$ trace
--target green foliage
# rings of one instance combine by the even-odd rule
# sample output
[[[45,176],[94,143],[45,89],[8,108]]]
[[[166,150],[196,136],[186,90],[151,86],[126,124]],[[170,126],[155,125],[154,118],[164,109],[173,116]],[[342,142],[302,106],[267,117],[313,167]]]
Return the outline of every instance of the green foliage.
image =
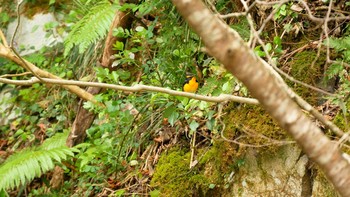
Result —
[[[63,17],[68,23],[65,30],[70,32],[64,43],[65,47],[57,45],[55,51],[64,51],[64,53],[54,53],[47,48],[26,58],[38,66],[64,78],[91,80],[95,75],[98,81],[121,85],[133,85],[139,72],[138,83],[158,86],[181,90],[187,71],[197,75],[197,65],[203,77],[197,94],[218,96],[222,93],[248,96],[247,90],[230,74],[225,71],[216,60],[201,52],[202,40],[194,34],[170,2],[162,0],[144,1],[137,5],[133,4],[115,5],[117,1],[81,0],[73,0],[76,7]],[[83,106],[96,114],[95,122],[87,131],[87,138],[85,143],[78,145],[81,151],[74,156],[76,170],[59,190],[64,193],[66,188],[73,190],[80,196],[95,195],[103,190],[111,180],[124,180],[122,174],[127,174],[126,170],[136,167],[130,163],[141,163],[140,154],[151,142],[155,132],[161,128],[163,119],[167,118],[170,125],[177,129],[180,125],[189,129],[189,136],[205,126],[213,135],[218,134],[221,128],[216,116],[218,104],[180,97],[174,97],[166,94],[145,92],[129,93],[112,90],[106,90],[95,96],[96,100],[103,103],[106,108],[86,101]],[[61,89],[35,85],[17,90],[14,103],[22,110],[22,114],[7,127],[9,142],[15,149],[26,142],[36,142],[36,136],[39,129],[38,125],[44,125],[44,136],[49,137],[63,130],[68,130],[71,126],[74,115],[73,105],[76,105],[76,100],[69,97],[69,93]],[[208,180],[199,169],[188,169],[190,154],[183,150],[177,150],[161,158],[153,183],[160,188],[151,188],[150,196],[163,196],[160,194],[191,195],[196,191],[204,192],[220,187],[220,181]],[[114,72],[104,68],[93,68],[101,56],[100,52],[102,48],[97,42],[105,38],[116,9],[132,11],[139,20],[135,20],[131,29],[118,28],[113,30],[114,36],[127,39],[127,42],[116,42],[113,47],[120,51],[115,55]],[[50,160],[49,164],[40,164],[44,159],[39,159],[34,165],[45,166],[35,173],[24,177],[24,181],[16,182],[11,185],[25,184],[51,167],[53,162],[70,155],[68,152],[61,152],[52,147],[46,152],[42,152],[40,148],[27,150],[38,157]],[[243,17],[231,25],[246,41],[249,37],[249,25]],[[232,3],[225,0],[219,0],[215,5],[218,11],[229,14],[234,9]],[[268,47],[268,51],[278,53],[282,42],[276,38]],[[6,70],[12,73],[20,72],[18,68],[6,62]],[[117,190],[113,195],[120,196],[129,193],[128,189],[112,188]],[[58,28],[57,24],[51,22],[45,26],[49,33]],[[221,163],[221,168],[228,159],[222,154],[226,161],[211,159]],[[55,4],[59,0],[50,0],[47,4]],[[31,195],[41,195],[38,190]],[[135,177],[144,176],[138,172]],[[46,153],[50,156],[40,156]],[[185,142],[184,147],[189,145]],[[201,167],[205,165],[202,161]]]
[[[241,36],[243,40],[248,41],[249,37],[250,37],[250,33],[249,24],[247,19],[242,17],[239,21],[229,26],[233,29],[238,32],[240,36]]]
[[[109,1],[105,0],[95,4],[88,12],[85,16],[74,25],[72,30],[69,34],[65,41],[65,45],[64,56],[68,55],[74,46],[79,46],[79,53],[83,53],[88,47],[90,45],[101,39],[103,39],[107,32],[112,21],[115,12],[115,8],[111,5]]]
[[[277,4],[273,6],[274,9],[278,9],[277,10],[274,16],[274,19],[278,21],[279,22],[280,22],[287,17],[290,17],[294,18],[298,16],[297,13],[293,12],[291,9],[292,4],[290,3],[286,4],[279,5]]]
[[[345,36],[347,37],[337,38],[330,38],[329,41],[329,47],[334,48],[336,52],[340,53],[341,55],[341,59],[346,62],[349,63],[350,63],[350,36]],[[326,42],[325,43],[326,45]]]
[[[16,153],[9,157],[0,167],[0,190],[5,189],[3,190],[11,189],[18,186],[23,185],[33,180],[34,178],[39,177],[44,173],[54,168],[54,162],[60,162],[67,159],[67,156],[73,156],[75,151],[78,149],[72,148],[68,148],[65,144],[65,140],[67,137],[67,133],[60,133],[62,134],[57,134],[44,142],[42,145],[36,148],[23,150]]]
[[[275,36],[273,40],[273,43],[267,43],[265,46],[265,51],[263,47],[263,46],[260,45],[254,48],[254,51],[257,56],[261,57],[265,57],[267,56],[266,51],[269,54],[273,53],[275,56],[281,54],[282,52],[282,42],[280,37]],[[273,59],[276,59],[276,57],[273,57]]]
[[[347,105],[343,103],[349,102],[345,99],[348,99],[348,95],[350,90],[350,85],[349,76],[348,72],[344,63],[350,63],[350,36],[344,36],[346,37],[338,38],[329,38],[329,47],[334,49],[338,54],[335,62],[329,66],[326,72],[325,81],[329,81],[338,77],[339,79],[339,85],[338,96],[329,98],[334,104],[341,106],[342,110],[346,114],[347,109]],[[327,44],[326,40],[323,44]]]

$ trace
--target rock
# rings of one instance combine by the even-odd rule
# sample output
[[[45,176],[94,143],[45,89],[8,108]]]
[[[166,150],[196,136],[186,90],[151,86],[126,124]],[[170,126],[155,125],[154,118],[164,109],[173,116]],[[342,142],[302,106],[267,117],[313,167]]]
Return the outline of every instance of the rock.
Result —
[[[63,41],[62,37],[55,31],[55,28],[53,28],[53,34],[49,34],[45,29],[45,24],[52,23],[57,23],[57,21],[52,13],[44,14],[40,13],[35,15],[32,19],[30,19],[22,15],[20,19],[20,24],[17,31],[16,36],[14,40],[14,45],[17,50],[25,48],[20,51],[20,55],[25,55],[30,54],[41,49],[42,47],[47,46],[52,46],[58,43]],[[7,31],[6,37],[8,42],[10,42],[14,32],[17,24],[17,19],[9,24]]]

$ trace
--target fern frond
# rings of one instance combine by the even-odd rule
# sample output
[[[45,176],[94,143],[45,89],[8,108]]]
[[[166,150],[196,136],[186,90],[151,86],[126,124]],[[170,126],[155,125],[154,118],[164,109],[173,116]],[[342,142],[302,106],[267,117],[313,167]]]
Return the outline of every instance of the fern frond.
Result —
[[[24,184],[31,181],[36,177],[40,177],[44,173],[54,168],[54,161],[62,162],[60,161],[67,159],[67,156],[74,156],[74,152],[77,152],[77,149],[73,148],[69,148],[65,145],[65,141],[67,137],[67,133],[63,134],[59,134],[45,141],[40,147],[33,149],[24,150],[14,154],[7,159],[0,167],[0,192],[3,188],[5,190],[14,188]]]
[[[329,39],[329,43],[330,47],[335,49],[335,50],[339,52],[345,50],[350,50],[350,36],[346,36],[348,37],[338,38],[331,38]]]
[[[112,22],[116,8],[112,6],[110,2],[105,0],[95,5],[90,10],[80,21],[75,24],[72,30],[67,37],[65,41],[65,47],[64,56],[67,56],[71,50],[75,46],[79,46],[79,54],[83,53],[89,45],[105,37],[105,36],[109,29],[109,27]]]

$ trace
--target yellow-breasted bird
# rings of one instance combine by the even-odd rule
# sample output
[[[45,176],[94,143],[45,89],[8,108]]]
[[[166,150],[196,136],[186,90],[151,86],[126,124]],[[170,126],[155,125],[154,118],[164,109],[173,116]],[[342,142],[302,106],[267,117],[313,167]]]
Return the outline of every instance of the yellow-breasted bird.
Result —
[[[186,92],[195,93],[197,91],[199,84],[197,81],[196,77],[189,75],[187,75],[186,78],[185,85],[184,83],[183,90]]]

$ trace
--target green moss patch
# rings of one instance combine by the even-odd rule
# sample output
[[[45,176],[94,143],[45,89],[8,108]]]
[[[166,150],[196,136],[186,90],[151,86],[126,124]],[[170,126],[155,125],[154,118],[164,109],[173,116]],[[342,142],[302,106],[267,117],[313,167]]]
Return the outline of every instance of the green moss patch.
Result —
[[[210,184],[207,178],[202,174],[198,168],[189,169],[190,161],[190,157],[191,153],[187,150],[182,149],[178,148],[171,148],[168,153],[162,155],[158,163],[154,174],[151,182],[151,186],[159,188],[162,196],[175,196],[179,197],[184,196],[196,196],[205,194],[209,189]]]

